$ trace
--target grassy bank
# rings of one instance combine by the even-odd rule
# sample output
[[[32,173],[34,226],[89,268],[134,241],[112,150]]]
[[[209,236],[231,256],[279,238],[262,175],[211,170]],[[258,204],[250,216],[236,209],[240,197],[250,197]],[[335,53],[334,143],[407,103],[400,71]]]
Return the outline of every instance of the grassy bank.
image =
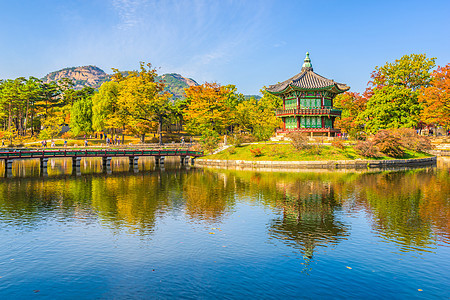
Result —
[[[214,155],[210,155],[201,157],[207,159],[234,160],[261,161],[308,161],[345,160],[366,159],[370,159],[358,154],[352,146],[346,146],[342,149],[333,146],[323,145],[313,145],[308,149],[299,151],[289,144],[280,144],[276,145],[270,144],[251,144],[253,145],[234,146]],[[413,150],[405,150],[405,156],[397,159],[423,158],[433,156],[426,153],[411,151]],[[396,159],[388,156],[384,156],[377,158],[377,160]]]

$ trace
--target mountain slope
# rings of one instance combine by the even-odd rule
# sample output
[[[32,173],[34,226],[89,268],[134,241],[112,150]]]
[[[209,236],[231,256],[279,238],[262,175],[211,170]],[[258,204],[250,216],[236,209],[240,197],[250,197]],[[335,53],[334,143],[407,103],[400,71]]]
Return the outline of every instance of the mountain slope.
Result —
[[[67,78],[72,79],[75,85],[74,88],[78,90],[83,88],[84,86],[88,86],[98,90],[102,83],[111,79],[111,75],[107,74],[101,69],[96,66],[88,65],[90,66],[73,67],[67,68],[49,73],[42,80],[46,83],[53,81],[57,81],[63,78]],[[191,86],[197,86],[198,84],[196,81],[190,78],[183,77],[182,75],[174,73],[165,74],[158,76],[157,80],[163,81],[166,85],[165,91],[166,91],[172,94],[172,100],[181,99],[185,97],[184,88]]]
[[[110,80],[111,75],[106,74],[103,70],[95,66],[90,65],[88,66],[65,68],[64,69],[52,72],[46,75],[42,80],[46,83],[53,81],[57,81],[63,78],[68,78],[72,79],[75,85],[74,88],[78,90],[83,88],[84,86],[88,86],[97,89],[100,87],[103,82]]]

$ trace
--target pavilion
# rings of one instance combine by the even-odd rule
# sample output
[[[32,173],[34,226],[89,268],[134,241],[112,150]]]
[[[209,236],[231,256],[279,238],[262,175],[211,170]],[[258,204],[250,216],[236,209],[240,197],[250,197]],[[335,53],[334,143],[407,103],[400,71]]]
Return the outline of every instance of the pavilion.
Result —
[[[272,94],[281,97],[283,101],[283,108],[276,111],[277,117],[281,118],[283,122],[283,127],[277,132],[284,133],[295,131],[307,133],[313,136],[334,136],[341,131],[334,128],[334,124],[335,118],[341,116],[341,110],[333,108],[333,99],[339,94],[349,90],[349,86],[334,81],[326,78],[314,72],[308,51],[302,67],[301,72],[289,79],[277,84],[269,86],[266,90]]]

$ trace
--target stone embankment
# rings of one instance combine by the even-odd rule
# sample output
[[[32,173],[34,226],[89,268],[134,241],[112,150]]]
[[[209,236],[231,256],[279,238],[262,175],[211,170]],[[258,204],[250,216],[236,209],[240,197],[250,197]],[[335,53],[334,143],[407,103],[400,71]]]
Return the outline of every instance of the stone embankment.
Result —
[[[424,166],[429,166],[436,165],[436,157],[427,157],[429,158],[411,159],[385,160],[351,160],[329,161],[256,161],[234,160],[196,159],[196,166],[228,167],[232,168],[236,167],[249,168],[271,168],[294,169],[353,169],[372,168],[376,169],[383,168],[411,167]]]

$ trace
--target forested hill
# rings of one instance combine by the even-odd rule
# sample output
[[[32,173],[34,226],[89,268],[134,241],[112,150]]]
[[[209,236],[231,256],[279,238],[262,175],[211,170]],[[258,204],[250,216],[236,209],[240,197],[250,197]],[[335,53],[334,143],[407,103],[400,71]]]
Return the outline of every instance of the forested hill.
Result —
[[[101,69],[96,66],[89,65],[89,66],[74,67],[66,68],[56,71],[50,73],[43,78],[43,81],[47,83],[53,81],[57,81],[63,78],[67,78],[72,79],[75,85],[74,88],[78,90],[83,88],[84,86],[88,86],[97,89],[100,87],[103,82],[110,80],[111,75],[107,74]],[[166,85],[166,90],[173,95],[172,100],[184,98],[184,88],[191,86],[197,86],[198,84],[195,80],[181,76],[181,74],[171,73],[169,74],[165,74],[158,76],[158,80],[164,81]]]
[[[166,86],[165,90],[172,94],[173,95],[173,99],[178,99],[183,98],[185,97],[184,88],[186,88],[192,86],[198,86],[199,84],[194,80],[190,78],[186,78],[180,75],[181,74],[172,73],[168,73],[170,74],[166,74],[159,76],[162,81],[166,84]]]

